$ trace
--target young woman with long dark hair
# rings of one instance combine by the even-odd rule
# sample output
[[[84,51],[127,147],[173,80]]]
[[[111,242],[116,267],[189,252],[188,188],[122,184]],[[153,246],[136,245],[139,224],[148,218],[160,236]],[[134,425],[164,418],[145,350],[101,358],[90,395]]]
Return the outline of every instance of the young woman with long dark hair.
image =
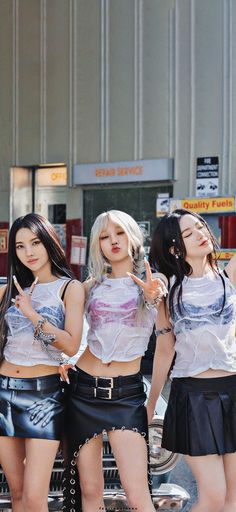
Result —
[[[217,242],[205,220],[197,214],[184,209],[179,209],[161,219],[155,231],[152,242],[150,256],[151,266],[163,272],[169,280],[169,291],[168,300],[160,305],[157,323],[157,341],[151,389],[148,402],[149,420],[152,416],[157,398],[160,393],[172,364],[171,376],[172,382],[169,400],[164,422],[164,428],[162,446],[172,451],[184,454],[195,476],[198,487],[198,503],[191,508],[195,512],[236,512],[236,350],[235,333],[236,311],[236,255],[232,258],[223,271],[218,268],[216,257]]]
[[[69,370],[70,385],[68,392],[67,429],[69,448],[69,473],[65,480],[66,494],[65,510],[73,512],[94,512],[105,509],[103,499],[102,442],[102,432],[106,431],[115,457],[123,487],[126,493],[130,509],[140,512],[154,512],[148,485],[147,462],[147,442],[148,430],[145,402],[146,397],[140,372],[141,358],[147,347],[156,317],[156,309],[165,289],[163,282],[151,273],[147,263],[145,267],[142,233],[134,219],[127,214],[116,210],[101,213],[95,221],[91,233],[89,266],[90,274],[89,279],[85,282],[86,296],[86,304],[85,309],[89,327],[87,338],[88,347],[76,363],[76,371]],[[83,503],[78,502],[79,492],[75,482],[78,468]],[[134,272],[137,285],[128,274]],[[149,302],[145,306],[145,299]]]
[[[8,275],[7,285],[0,289],[0,336],[1,352],[0,375],[0,460],[10,488],[13,512],[44,512],[48,511],[47,498],[51,471],[62,433],[64,417],[64,401],[58,368],[65,352],[68,356],[76,354],[81,337],[84,299],[84,292],[81,283],[75,280],[67,262],[56,232],[47,219],[39,215],[32,213],[19,218],[12,225],[9,236]]]

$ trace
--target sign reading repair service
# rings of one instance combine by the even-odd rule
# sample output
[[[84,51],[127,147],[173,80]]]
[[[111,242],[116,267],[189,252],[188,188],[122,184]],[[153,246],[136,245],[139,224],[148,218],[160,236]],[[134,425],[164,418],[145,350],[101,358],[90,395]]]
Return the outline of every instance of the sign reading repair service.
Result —
[[[73,171],[73,185],[105,184],[115,183],[152,181],[169,180],[173,180],[174,161],[170,158],[160,158],[160,159],[125,161],[88,164],[75,164]]]

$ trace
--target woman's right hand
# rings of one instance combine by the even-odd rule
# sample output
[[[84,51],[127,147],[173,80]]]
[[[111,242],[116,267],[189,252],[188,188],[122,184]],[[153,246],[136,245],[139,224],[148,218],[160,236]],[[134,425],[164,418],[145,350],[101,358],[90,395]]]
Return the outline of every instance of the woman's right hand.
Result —
[[[74,368],[72,364],[61,364],[59,367],[59,372],[61,380],[67,382],[68,384],[70,383],[68,375],[68,370]]]
[[[147,405],[146,407],[147,411],[148,425],[150,425],[153,419],[155,412],[155,407],[153,406],[148,402],[147,401]]]

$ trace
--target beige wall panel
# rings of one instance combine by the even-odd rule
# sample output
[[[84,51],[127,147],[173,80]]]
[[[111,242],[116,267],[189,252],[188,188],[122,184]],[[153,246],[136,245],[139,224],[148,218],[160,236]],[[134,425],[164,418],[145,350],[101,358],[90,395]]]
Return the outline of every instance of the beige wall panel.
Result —
[[[181,0],[177,2],[175,13],[175,86],[174,95],[175,93],[175,134],[173,143],[175,160],[175,172],[176,182],[174,188],[174,195],[177,197],[187,197],[190,193],[190,162],[191,140],[191,102],[193,91],[191,85],[191,69],[190,65],[191,55],[191,12],[189,0]]]
[[[47,16],[46,39],[47,45],[46,82],[46,162],[67,162],[69,158],[68,152],[69,150],[69,8],[70,2],[63,0],[47,0],[46,14]]]
[[[108,160],[114,161],[123,159],[132,160],[134,157],[134,0],[121,0],[118,2],[115,0],[110,0],[109,39],[109,123],[110,130],[109,135],[109,151]]]
[[[169,23],[170,9],[173,5],[173,1],[153,0],[145,0],[143,3],[143,154],[143,158],[173,156],[168,154],[169,143],[168,139],[170,130],[169,123],[169,61],[170,57],[169,38]]]
[[[222,136],[223,114],[222,108],[223,102],[223,37],[222,0],[195,0],[195,105],[195,116],[196,156],[216,156],[220,154],[222,150]]]
[[[74,111],[75,115],[74,130],[75,145],[73,158],[75,163],[94,162],[100,161],[101,155],[101,49],[101,17],[100,6],[101,2],[96,0],[77,0],[76,9],[75,63],[76,65],[74,81]]]
[[[18,2],[19,8],[19,79],[18,102],[19,117],[18,128],[18,145],[16,157],[17,161],[16,163],[20,165],[29,165],[39,163],[40,131],[40,47],[40,2],[37,0],[21,0]]]
[[[0,3],[0,67],[1,71],[0,76],[0,158],[0,221],[8,221],[9,215],[9,175],[13,149],[12,144],[13,123],[12,116],[12,94],[13,90],[12,71],[12,54],[13,50],[12,29],[12,22],[13,18],[12,7],[12,3],[7,0],[2,0]]]

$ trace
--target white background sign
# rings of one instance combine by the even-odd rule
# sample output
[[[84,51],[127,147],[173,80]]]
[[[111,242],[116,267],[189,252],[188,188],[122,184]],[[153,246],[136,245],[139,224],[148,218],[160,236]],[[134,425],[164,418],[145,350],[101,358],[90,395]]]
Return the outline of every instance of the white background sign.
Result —
[[[87,241],[87,237],[78,236],[72,235],[71,240],[71,252],[70,263],[72,264],[81,265],[85,265],[86,263],[86,255]]]

